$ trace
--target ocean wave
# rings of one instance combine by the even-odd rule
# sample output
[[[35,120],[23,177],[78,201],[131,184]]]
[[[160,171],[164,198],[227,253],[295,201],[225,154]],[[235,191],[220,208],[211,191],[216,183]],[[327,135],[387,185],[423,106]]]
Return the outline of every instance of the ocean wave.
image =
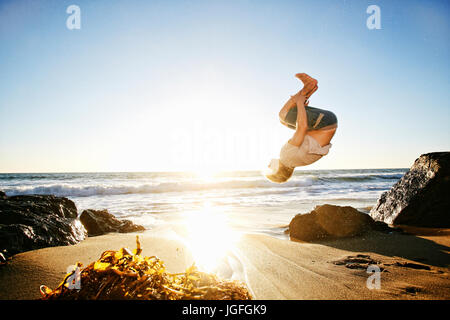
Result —
[[[145,194],[157,193],[174,192],[205,191],[229,189],[246,189],[269,188],[278,188],[281,186],[262,179],[256,180],[233,180],[213,182],[168,182],[156,184],[124,185],[76,185],[58,184],[35,186],[6,187],[3,190],[8,196],[32,194],[52,194],[58,196],[73,197],[85,197],[99,195]],[[291,188],[308,186],[313,183],[311,178],[306,177],[301,179],[296,179],[282,185],[283,188]]]
[[[362,174],[360,175],[340,175],[332,176],[318,177],[319,182],[320,181],[327,182],[363,182],[367,181],[386,180],[396,180],[400,179],[403,175],[404,174]]]

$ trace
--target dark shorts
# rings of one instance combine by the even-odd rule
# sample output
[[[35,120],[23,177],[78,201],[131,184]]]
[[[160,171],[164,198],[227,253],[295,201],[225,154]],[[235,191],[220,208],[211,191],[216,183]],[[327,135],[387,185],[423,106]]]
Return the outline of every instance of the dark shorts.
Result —
[[[305,107],[307,116],[308,130],[318,130],[325,127],[336,124],[337,126],[337,117],[333,112],[326,110],[308,106]],[[297,106],[293,106],[288,112],[284,120],[282,118],[281,120],[285,125],[292,129],[296,130],[297,114]]]

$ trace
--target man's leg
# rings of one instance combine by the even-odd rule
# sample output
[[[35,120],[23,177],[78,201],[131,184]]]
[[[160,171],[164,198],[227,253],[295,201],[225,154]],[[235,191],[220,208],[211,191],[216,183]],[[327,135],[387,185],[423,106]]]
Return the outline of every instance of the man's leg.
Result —
[[[308,127],[310,130],[306,133],[311,136],[322,146],[328,145],[333,137],[337,129],[337,119],[336,115],[332,112],[328,110],[318,109],[319,108],[306,107],[309,109],[316,109],[311,113],[312,119],[308,123]]]
[[[314,138],[322,147],[328,145],[331,141],[337,129],[337,124],[335,125],[329,126],[325,128],[317,130],[312,130],[307,132],[307,136],[308,135]]]
[[[300,94],[306,97],[307,101],[305,104],[307,106],[309,103],[309,99],[314,92],[318,89],[318,81],[315,79],[304,73],[299,73],[294,75],[303,82],[304,86],[299,92],[291,97],[282,108],[279,113],[279,118],[281,123],[287,127],[295,130],[296,126],[296,110],[291,110],[296,108],[296,96]]]
[[[295,101],[295,96],[292,96],[286,103],[279,113],[279,119],[282,124],[291,129],[295,130],[296,126],[296,117],[297,109]],[[295,112],[295,116],[293,118],[292,116],[293,112]]]

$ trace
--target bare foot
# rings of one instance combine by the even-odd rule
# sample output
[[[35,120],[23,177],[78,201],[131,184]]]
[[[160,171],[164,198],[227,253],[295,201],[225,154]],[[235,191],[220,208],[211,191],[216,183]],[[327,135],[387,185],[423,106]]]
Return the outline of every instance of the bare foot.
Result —
[[[297,78],[303,82],[304,86],[300,92],[300,94],[306,97],[306,99],[310,99],[309,98],[318,88],[318,81],[305,73],[299,73],[295,75]]]

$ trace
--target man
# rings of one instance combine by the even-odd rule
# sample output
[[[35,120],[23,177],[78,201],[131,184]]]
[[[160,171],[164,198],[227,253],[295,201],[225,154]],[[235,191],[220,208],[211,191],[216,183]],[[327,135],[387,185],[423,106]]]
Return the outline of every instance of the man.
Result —
[[[330,111],[317,108],[309,107],[309,98],[318,88],[318,81],[304,73],[299,73],[295,76],[303,82],[304,86],[299,92],[290,98],[280,111],[279,115],[281,123],[289,128],[294,129],[295,132],[291,139],[282,147],[279,159],[273,159],[269,165],[270,171],[266,173],[266,177],[273,182],[280,183],[286,182],[293,174],[295,167],[308,165],[313,163],[327,155],[331,146],[331,141],[337,129],[337,117]]]

